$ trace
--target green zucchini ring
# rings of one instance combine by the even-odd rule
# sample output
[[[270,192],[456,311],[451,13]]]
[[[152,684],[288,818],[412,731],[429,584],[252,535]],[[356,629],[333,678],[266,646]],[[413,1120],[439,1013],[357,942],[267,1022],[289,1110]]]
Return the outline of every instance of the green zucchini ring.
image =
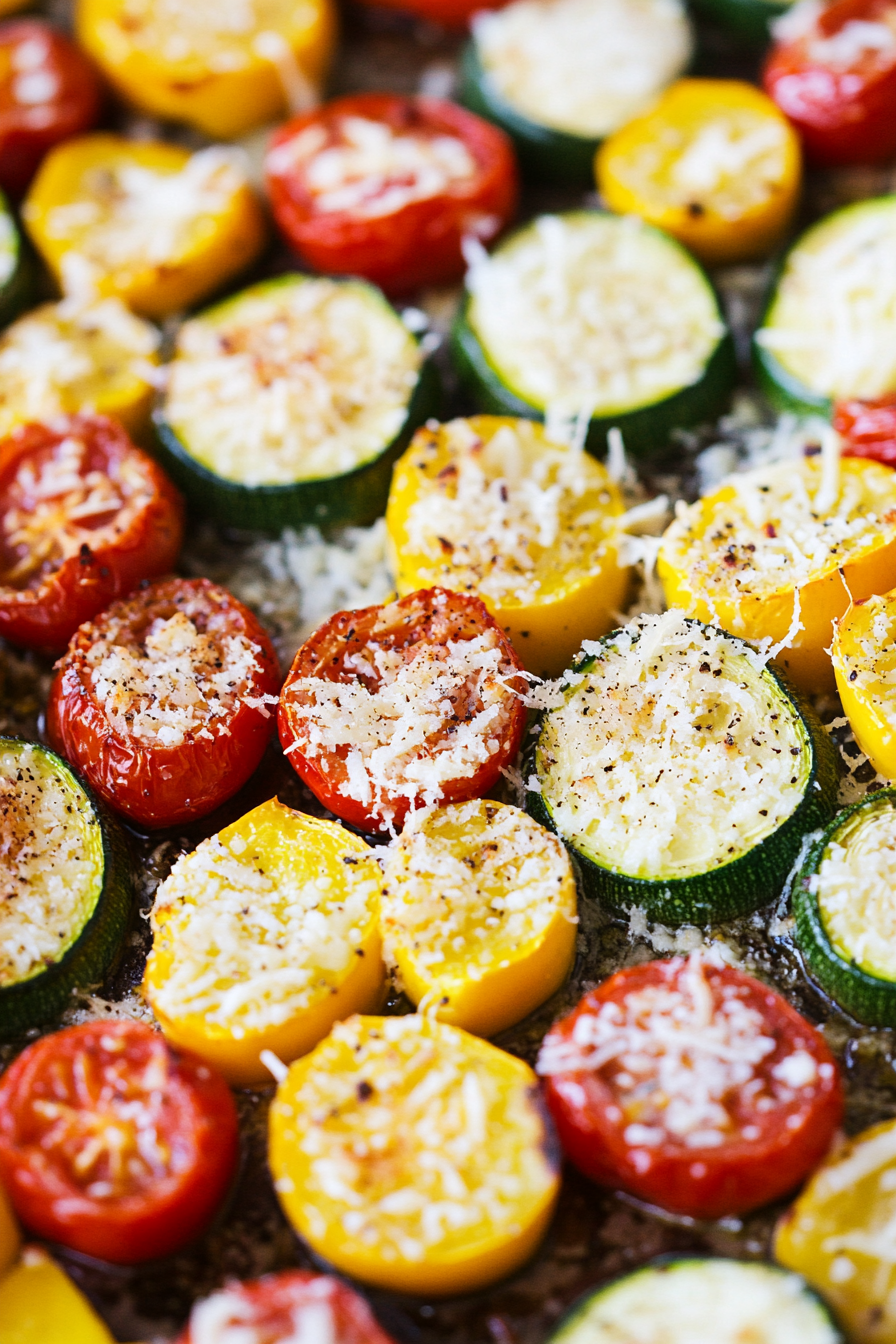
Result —
[[[597,456],[605,453],[608,430],[619,427],[627,450],[641,455],[666,447],[671,431],[714,419],[726,406],[736,373],[733,345],[710,280],[689,253],[666,234],[639,221],[595,210],[540,217],[507,238],[491,255],[481,254],[468,271],[466,293],[452,333],[452,351],[459,371],[480,411],[542,420],[556,411],[569,416],[590,415],[587,445]]]
[[[441,392],[435,366],[379,290],[363,281],[293,274],[257,284],[190,319],[180,330],[174,356],[167,369],[167,389],[155,415],[162,461],[193,504],[225,526],[276,532],[288,526],[368,525],[384,512],[393,464],[419,426],[439,411]]]
[[[694,0],[694,8],[701,14],[714,21],[734,35],[753,46],[762,46],[768,43],[772,37],[771,26],[773,22],[791,9],[794,0]]]
[[[752,912],[779,896],[807,833],[826,823],[836,809],[837,753],[820,722],[745,642],[673,610],[660,617],[644,616],[596,643],[589,643],[561,684],[561,698],[543,713],[524,774],[531,782],[526,804],[534,817],[559,835],[578,861],[585,892],[618,913],[641,907],[649,919],[670,925],[714,923]]]
[[[33,286],[33,265],[21,233],[17,226],[4,196],[0,191],[0,326],[5,326],[16,318],[31,301]]]
[[[712,1340],[717,1344],[733,1344],[748,1339],[754,1344],[778,1344],[783,1340],[799,1340],[801,1344],[843,1344],[843,1337],[822,1300],[800,1276],[771,1264],[694,1256],[662,1259],[591,1291],[574,1304],[550,1337],[548,1344],[616,1344],[623,1339],[632,1343],[662,1340],[664,1344],[694,1344],[695,1340]]]
[[[753,340],[754,369],[759,386],[774,408],[804,415],[830,415],[835,399],[875,399],[896,390],[896,345],[892,337],[896,300],[896,275],[890,262],[896,249],[896,194],[858,202],[833,212],[804,232],[784,257],[771,288],[764,314]]]
[[[122,832],[67,763],[43,745],[0,736],[0,970],[0,1038],[10,1039],[52,1020],[70,1004],[72,990],[99,984],[115,962],[129,921],[132,905],[132,885],[127,845]]]
[[[886,788],[872,794],[840,812],[811,847],[794,884],[792,901],[796,925],[796,941],[808,970],[829,997],[859,1022],[877,1027],[896,1027],[896,789]]]

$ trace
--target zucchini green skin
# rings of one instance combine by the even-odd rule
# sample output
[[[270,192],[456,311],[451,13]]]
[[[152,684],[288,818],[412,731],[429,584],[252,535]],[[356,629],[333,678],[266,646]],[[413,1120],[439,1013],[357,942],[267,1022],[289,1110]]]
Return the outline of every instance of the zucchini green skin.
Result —
[[[790,10],[792,3],[781,3],[776,0],[694,0],[694,7],[702,14],[753,46],[763,46],[771,40],[770,25],[774,20]]]
[[[155,454],[194,507],[221,525],[235,528],[279,533],[284,527],[358,525],[368,525],[385,512],[394,463],[407,446],[416,429],[440,412],[442,401],[441,382],[431,357],[422,364],[401,431],[379,455],[344,474],[286,484],[247,486],[221,477],[196,460],[165,418],[163,407],[157,408],[154,417],[158,446]]]
[[[817,715],[770,665],[765,669],[773,679],[781,696],[794,704],[806,727],[812,754],[804,795],[796,808],[777,830],[743,854],[704,873],[664,879],[641,878],[604,866],[578,849],[560,833],[542,793],[532,791],[526,794],[526,809],[537,821],[558,835],[577,860],[585,894],[621,915],[636,907],[642,908],[650,920],[674,927],[685,924],[708,925],[751,913],[778,897],[799,854],[805,836],[825,825],[836,810],[839,771],[837,751]],[[538,773],[536,756],[541,735],[540,730],[533,738],[522,773],[525,778]],[[597,658],[591,655],[575,665],[577,671],[587,671]],[[543,711],[539,721],[540,728],[551,711]],[[613,642],[612,632],[599,643]]]
[[[896,788],[887,788],[876,792],[842,810],[812,844],[793,886],[792,905],[796,926],[795,939],[807,969],[825,992],[857,1021],[871,1026],[896,1027],[896,983],[868,973],[852,962],[845,961],[833,948],[824,927],[816,895],[809,890],[809,882],[820,866],[825,850],[846,822],[858,813],[880,805],[882,801],[896,809]]]
[[[470,39],[463,49],[460,60],[458,102],[503,130],[513,141],[522,170],[528,176],[551,182],[594,188],[594,161],[601,139],[581,136],[534,122],[516,109],[494,88],[481,62],[474,38]]]
[[[58,770],[69,776],[85,794],[100,823],[103,861],[103,884],[94,909],[77,938],[60,959],[26,980],[0,987],[0,1039],[15,1039],[28,1030],[51,1022],[70,1005],[73,990],[99,984],[115,963],[130,921],[133,905],[133,888],[129,850],[123,831],[89,787],[61,757],[41,744],[32,744]],[[16,739],[0,738],[1,749]]]
[[[36,270],[33,257],[24,239],[20,229],[14,224],[15,250],[15,262],[13,270],[7,279],[0,287],[0,327],[8,325],[25,309],[30,305],[35,295]],[[0,213],[12,216],[4,197],[0,192]]]

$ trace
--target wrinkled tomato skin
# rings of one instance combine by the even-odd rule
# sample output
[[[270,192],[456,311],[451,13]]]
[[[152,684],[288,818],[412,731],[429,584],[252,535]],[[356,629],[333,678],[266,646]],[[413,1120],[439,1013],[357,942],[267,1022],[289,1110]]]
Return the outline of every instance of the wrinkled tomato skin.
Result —
[[[762,77],[765,90],[800,133],[807,155],[818,165],[831,166],[882,162],[896,154],[896,55],[885,65],[874,67],[868,59],[846,68],[825,66],[806,51],[807,37],[778,42],[768,57]],[[851,21],[875,21],[883,10],[892,7],[889,0],[836,0],[817,18],[813,36],[830,37]]]
[[[166,746],[114,730],[92,692],[85,656],[103,625],[104,616],[79,628],[57,668],[50,692],[47,713],[47,735],[53,747],[76,766],[104,801],[134,824],[148,830],[177,825],[206,815],[238,791],[258,766],[275,725],[273,710],[241,702],[225,724],[227,732],[215,731],[208,740],[191,733],[182,745]],[[147,587],[109,609],[112,615],[124,614],[137,630],[145,629],[157,615],[170,616],[181,595],[203,594],[210,607],[227,612],[229,634],[241,634],[258,646],[258,668],[248,692],[251,697],[276,696],[281,681],[277,661],[270,639],[253,614],[224,589],[205,579],[173,579]]]
[[[302,717],[290,696],[290,688],[300,677],[319,676],[334,681],[355,681],[356,673],[346,670],[346,659],[366,647],[367,636],[385,608],[374,606],[335,614],[314,633],[299,650],[281,691],[278,720],[281,745],[294,769],[323,805],[344,821],[366,833],[375,834],[389,829],[382,816],[340,791],[339,764],[333,752],[328,759],[329,773],[296,746],[299,735],[296,727]],[[388,636],[378,631],[377,641],[398,649],[425,641],[441,644],[459,637],[464,628],[480,633],[485,629],[494,629],[504,657],[516,672],[523,668],[510,642],[480,599],[442,589],[427,589],[413,593],[392,605],[401,615]],[[513,697],[509,726],[496,752],[471,776],[444,784],[439,802],[448,803],[484,796],[499,781],[502,769],[512,763],[520,748],[527,714],[521,698]],[[408,798],[394,799],[393,828],[400,829],[411,807]],[[445,605],[437,610],[434,601],[436,594]]]
[[[29,424],[16,429],[0,446],[0,635],[19,646],[52,655],[62,652],[77,628],[146,579],[153,579],[172,570],[181,549],[184,529],[184,506],[181,496],[159,465],[133,444],[119,424],[104,417],[82,415],[60,418],[48,424]],[[148,486],[148,501],[120,534],[102,544],[87,547],[26,587],[4,583],[9,561],[2,521],[7,515],[10,488],[19,473],[39,467],[66,438],[76,436],[87,446],[87,470],[103,472],[115,484],[123,471],[139,469]]]
[[[147,1025],[128,1020],[87,1023],[46,1036],[25,1049],[0,1079],[0,1173],[19,1218],[32,1233],[96,1258],[120,1264],[133,1264],[173,1253],[200,1235],[207,1227],[233,1181],[238,1159],[238,1123],[234,1100],[223,1078],[196,1056],[175,1050]],[[72,1076],[109,1061],[110,1057],[123,1061],[133,1078],[154,1058],[164,1067],[161,1104],[161,1139],[170,1149],[166,1170],[129,1190],[106,1198],[90,1195],[73,1174],[65,1151],[47,1135],[53,1124],[33,1112],[33,1102],[78,1106],[83,1087]]]
[[[754,1141],[730,1140],[717,1147],[693,1147],[667,1142],[650,1149],[632,1149],[622,1136],[627,1125],[609,1085],[593,1070],[550,1075],[545,1080],[545,1095],[563,1150],[576,1167],[596,1183],[625,1191],[657,1207],[689,1217],[710,1219],[746,1213],[790,1192],[821,1162],[831,1145],[843,1115],[842,1088],[834,1060],[819,1033],[776,992],[731,967],[712,970],[708,978],[714,983],[750,986],[745,1002],[763,1014],[768,1034],[775,1036],[778,1046],[767,1062],[769,1067],[798,1048],[810,1052],[818,1063],[832,1066],[830,1078],[817,1080],[812,1098],[801,1105],[748,1115],[751,1122],[761,1129],[761,1136]],[[657,981],[657,961],[621,971],[583,998],[577,1008],[552,1030],[569,1037],[578,1017]],[[791,1129],[786,1122],[796,1116]]]
[[[92,65],[81,49],[49,24],[35,19],[23,19],[0,25],[0,189],[16,198],[24,194],[43,157],[56,144],[91,129],[99,119],[102,100],[101,85]],[[23,103],[15,97],[17,82],[39,74],[49,88],[48,96]],[[20,62],[25,68],[16,69],[17,51],[24,47],[28,54],[43,48],[43,59]],[[31,90],[37,81],[31,79]]]
[[[263,1338],[272,1344],[296,1339],[296,1309],[307,1303],[327,1302],[333,1323],[332,1344],[395,1344],[380,1327],[366,1301],[339,1279],[302,1270],[288,1270],[253,1281],[226,1285],[227,1297],[240,1302],[240,1323],[259,1330]],[[175,1344],[196,1344],[196,1339],[188,1325]]]
[[[896,393],[875,401],[848,400],[836,402],[833,420],[834,427],[844,440],[843,452],[845,456],[868,458],[896,468]]]
[[[275,219],[286,240],[311,267],[326,274],[348,274],[363,277],[392,294],[406,294],[424,286],[449,283],[460,278],[466,269],[460,243],[485,219],[493,221],[482,240],[489,241],[514,217],[519,194],[518,175],[513,147],[503,132],[457,105],[438,99],[369,93],[341,98],[316,111],[293,119],[274,135],[266,162],[267,184]],[[453,184],[443,194],[409,203],[382,216],[367,219],[349,210],[316,213],[298,169],[277,169],[272,153],[311,126],[329,126],[347,115],[384,122],[394,129],[411,132],[417,127],[452,135],[463,141],[479,169],[469,180]]]

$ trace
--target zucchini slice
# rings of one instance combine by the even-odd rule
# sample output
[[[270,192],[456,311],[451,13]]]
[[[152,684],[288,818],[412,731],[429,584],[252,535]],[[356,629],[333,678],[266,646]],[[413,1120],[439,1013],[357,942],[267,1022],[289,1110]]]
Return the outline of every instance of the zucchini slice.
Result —
[[[794,1344],[843,1344],[843,1339],[825,1305],[799,1275],[769,1264],[716,1258],[695,1257],[663,1260],[648,1265],[584,1296],[575,1304],[550,1337],[549,1344],[677,1344],[744,1344]]]
[[[472,19],[472,39],[462,54],[460,101],[504,130],[514,140],[523,169],[541,178],[592,185],[594,154],[601,140],[640,113],[668,83],[682,73],[692,57],[693,37],[686,10],[679,0],[516,0],[499,10],[481,12]]]
[[[833,212],[799,237],[783,261],[759,330],[754,337],[754,364],[759,385],[775,407],[802,413],[830,413],[835,398],[876,399],[896,390],[896,342],[891,338],[896,322],[896,271],[891,263],[896,247],[896,194],[859,202]]]
[[[806,833],[827,822],[834,810],[837,784],[836,750],[812,712],[798,705],[782,681],[746,643],[673,610],[660,617],[643,616],[595,644],[586,643],[581,661],[564,677],[561,704],[544,712],[529,764],[541,791],[528,793],[531,814],[556,831],[579,860],[586,892],[618,910],[641,906],[650,918],[671,925],[715,922],[751,912],[778,896]]]
[[[796,925],[796,939],[810,972],[832,999],[859,1021],[874,1026],[896,1026],[896,789],[889,788],[874,792],[840,813],[809,850],[794,886],[793,903]]]
[[[735,376],[733,346],[711,283],[696,261],[673,239],[639,221],[593,210],[538,217],[500,245],[490,256],[483,253],[468,272],[465,297],[453,331],[453,351],[460,372],[483,411],[542,419],[548,411],[590,416],[588,447],[602,455],[609,428],[620,427],[628,449],[641,454],[666,445],[670,430],[714,418],[724,408]]]
[[[438,410],[439,389],[434,367],[379,290],[364,282],[291,274],[249,288],[187,322],[180,330],[165,397],[156,415],[163,461],[192,502],[224,525],[273,531],[300,525],[368,524],[384,511],[393,463],[417,427]]]
[[[0,994],[0,1037],[9,1038],[53,1019],[68,1005],[72,989],[99,983],[114,962],[130,917],[132,891],[127,846],[120,830],[73,771],[58,755],[41,745],[0,736]]]
[[[773,35],[771,27],[774,21],[790,10],[794,0],[694,0],[694,9],[699,13],[716,22],[733,34],[753,46],[765,46]]]
[[[31,295],[33,276],[33,269],[22,238],[4,195],[0,191],[0,326],[12,321],[27,304]]]

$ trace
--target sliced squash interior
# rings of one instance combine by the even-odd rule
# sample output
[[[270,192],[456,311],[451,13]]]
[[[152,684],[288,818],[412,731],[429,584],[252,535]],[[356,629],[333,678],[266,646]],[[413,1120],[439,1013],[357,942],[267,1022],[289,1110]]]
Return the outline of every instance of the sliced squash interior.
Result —
[[[831,654],[838,691],[858,744],[871,761],[878,773],[890,779],[896,778],[896,589],[852,604],[835,626]]]
[[[823,925],[834,950],[845,962],[888,981],[896,982],[896,800],[890,790],[882,794],[872,794],[861,807],[851,812],[830,836],[812,882]]]

